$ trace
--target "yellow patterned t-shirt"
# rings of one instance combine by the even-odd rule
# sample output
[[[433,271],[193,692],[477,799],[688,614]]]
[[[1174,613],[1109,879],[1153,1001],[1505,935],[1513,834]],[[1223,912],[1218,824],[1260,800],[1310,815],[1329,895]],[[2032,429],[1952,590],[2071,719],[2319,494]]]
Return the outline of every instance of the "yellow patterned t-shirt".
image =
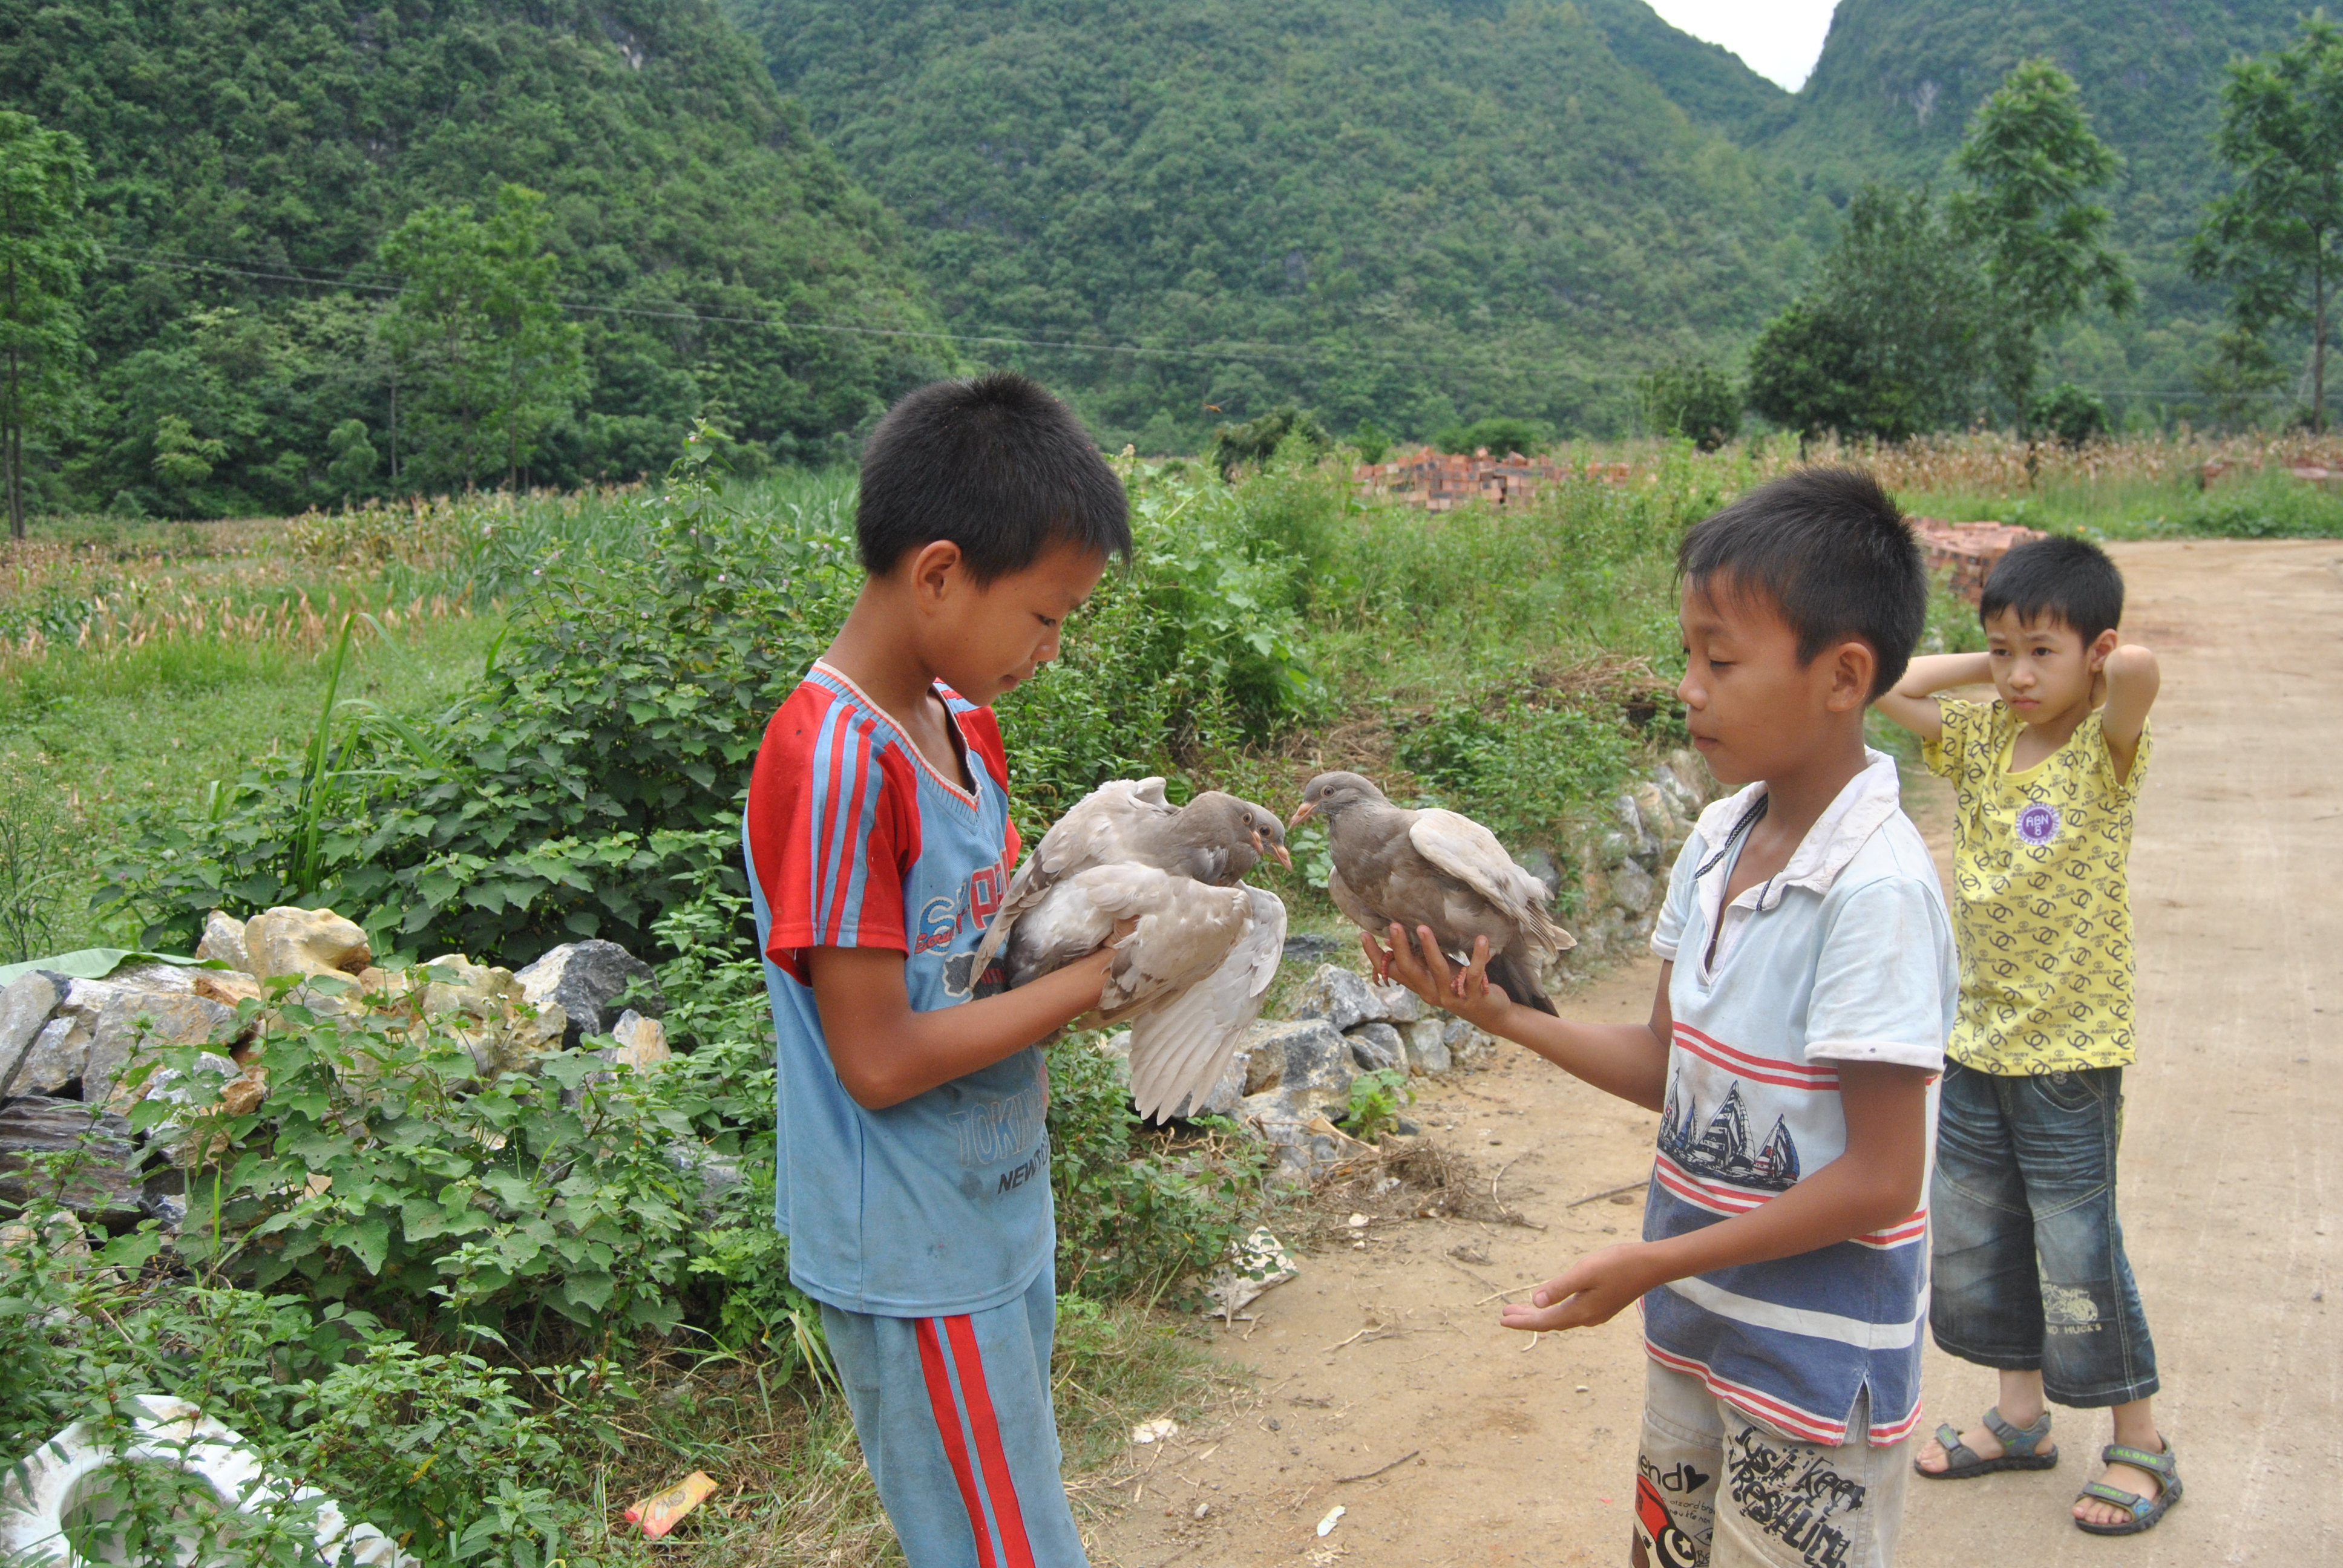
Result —
[[[2135,963],[2127,866],[2137,795],[2149,761],[2150,739],[2144,729],[2127,777],[2119,779],[2097,711],[2086,718],[2064,747],[2023,773],[2011,771],[2013,745],[2023,724],[2002,700],[1981,704],[1941,697],[1942,737],[1923,749],[1928,767],[1956,784],[1954,922],[1961,969],[1961,995],[1947,1056],[1967,1067],[2001,1075],[2026,1075],[2126,1065],[2137,1060],[2133,1010]]]

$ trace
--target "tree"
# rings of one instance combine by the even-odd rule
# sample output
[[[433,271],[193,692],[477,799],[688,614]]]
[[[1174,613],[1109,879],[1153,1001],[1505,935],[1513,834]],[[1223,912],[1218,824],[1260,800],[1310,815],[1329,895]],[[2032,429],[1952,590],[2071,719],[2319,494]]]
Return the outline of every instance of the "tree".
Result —
[[[2216,337],[2212,356],[2194,372],[2198,387],[2212,402],[2215,417],[2225,425],[2250,425],[2270,394],[2287,383],[2289,374],[2261,334],[2235,327]]]
[[[1978,246],[1992,305],[1990,357],[1996,386],[2015,410],[2021,435],[2028,427],[2044,336],[2096,297],[2120,316],[2137,297],[2124,257],[2107,244],[2109,209],[2085,200],[2085,194],[2108,183],[2121,167],[2117,155],[2089,128],[2074,80],[2048,60],[2034,59],[2018,65],[1974,116],[1954,164],[1971,186],[1953,198],[1952,216],[1956,236]]]
[[[1266,464],[1288,438],[1298,437],[1313,450],[1323,451],[1333,444],[1331,437],[1312,413],[1282,405],[1250,421],[1218,427],[1212,459],[1225,477],[1232,477],[1237,468],[1246,463]]]
[[[458,467],[468,488],[475,484],[484,449],[505,457],[511,487],[546,430],[572,413],[587,391],[580,327],[566,318],[557,299],[559,264],[545,245],[547,216],[541,194],[507,183],[485,223],[468,206],[421,208],[383,240],[380,256],[404,285],[385,327],[396,358],[415,367],[419,382],[420,423],[454,441]]]
[[[25,538],[24,436],[27,426],[52,416],[73,394],[83,357],[78,307],[82,273],[97,263],[97,251],[84,225],[84,196],[91,173],[80,141],[66,132],[46,130],[30,116],[0,110],[0,434],[11,537]]]
[[[2275,324],[2308,327],[2311,335],[2311,427],[2324,431],[2326,364],[2332,291],[2343,232],[2343,29],[2314,13],[2293,45],[2272,55],[2234,62],[2223,88],[2215,150],[2235,176],[2235,188],[2210,202],[2188,258],[2195,276],[2228,282],[2237,337],[2225,355],[2249,382],[2268,369],[2246,346]]]
[[[1777,424],[1809,437],[1829,430],[1896,441],[1966,417],[1979,370],[1984,314],[1983,285],[1976,262],[1951,235],[1928,190],[1896,191],[1867,186],[1850,203],[1845,228],[1824,260],[1815,286],[1766,326],[1750,352],[1749,407]]]
[[[1725,373],[1703,362],[1678,360],[1647,372],[1638,382],[1638,397],[1646,424],[1658,435],[1693,441],[1701,451],[1715,451],[1739,434],[1744,395]]]
[[[1489,416],[1470,424],[1449,427],[1435,433],[1433,444],[1443,452],[1453,455],[1470,455],[1484,449],[1500,458],[1509,454],[1532,455],[1544,449],[1553,439],[1551,428],[1539,421],[1509,416]]]

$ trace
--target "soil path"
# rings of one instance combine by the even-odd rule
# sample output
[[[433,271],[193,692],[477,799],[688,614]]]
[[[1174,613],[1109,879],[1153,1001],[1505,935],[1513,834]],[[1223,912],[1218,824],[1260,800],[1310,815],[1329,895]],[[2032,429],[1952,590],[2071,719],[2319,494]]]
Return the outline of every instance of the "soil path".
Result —
[[[2132,605],[2126,633],[2156,648],[2166,676],[2134,859],[2144,1060],[2129,1074],[2123,1211],[2166,1381],[2158,1412],[2183,1461],[2188,1497],[2151,1536],[2113,1542],[2083,1536],[2064,1515],[2109,1433],[2104,1412],[2059,1412],[2066,1461],[2054,1472],[1913,1486],[1902,1557],[1907,1562],[2188,1565],[2343,1561],[2343,1347],[2327,1300],[2339,1246],[2343,1067],[2332,1050],[2342,1020],[2343,739],[2332,691],[2343,658],[2343,543],[2222,543],[2122,546]],[[1414,1115],[1501,1180],[1501,1197],[1543,1230],[1432,1220],[1373,1224],[1355,1245],[1322,1246],[1221,1342],[1254,1377],[1252,1399],[1143,1457],[1136,1501],[1099,1527],[1099,1561],[1131,1564],[1623,1563],[1644,1363],[1632,1312],[1596,1330],[1533,1341],[1497,1329],[1494,1296],[1640,1225],[1640,1192],[1596,1197],[1647,1174],[1656,1121],[1506,1046],[1495,1067],[1420,1100]],[[1929,1348],[1928,1420],[1969,1421],[1993,1400],[1992,1373],[1946,1358]],[[1656,966],[1645,960],[1579,991],[1566,1010],[1611,1020],[1645,1016]],[[1931,779],[1906,799],[1942,858],[1947,799]],[[1313,1527],[1339,1503],[1346,1513],[1323,1539]]]

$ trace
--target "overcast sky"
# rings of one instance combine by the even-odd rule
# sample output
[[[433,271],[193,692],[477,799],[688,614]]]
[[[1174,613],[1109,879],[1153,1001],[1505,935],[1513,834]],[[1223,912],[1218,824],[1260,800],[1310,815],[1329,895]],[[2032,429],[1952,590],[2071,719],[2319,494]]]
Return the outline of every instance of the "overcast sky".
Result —
[[[1741,56],[1754,70],[1794,91],[1801,86],[1821,51],[1835,0],[1648,0],[1659,15],[1678,29],[1727,48]]]

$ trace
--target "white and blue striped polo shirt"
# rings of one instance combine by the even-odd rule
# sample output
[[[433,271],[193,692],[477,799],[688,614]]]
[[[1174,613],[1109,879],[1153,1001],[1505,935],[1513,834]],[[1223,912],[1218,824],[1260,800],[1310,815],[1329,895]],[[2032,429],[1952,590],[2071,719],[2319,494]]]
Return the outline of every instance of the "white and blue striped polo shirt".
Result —
[[[1675,1033],[1644,1234],[1649,1241],[1685,1233],[1761,1205],[1844,1153],[1847,1140],[1835,1063],[1845,1060],[1907,1065],[1939,1073],[1958,998],[1956,959],[1937,873],[1920,835],[1902,811],[1894,760],[1872,750],[1866,769],[1845,786],[1779,874],[1723,906],[1723,892],[1765,789],[1760,782],[1707,808],[1676,861],[1651,948],[1674,965],[1668,992]],[[1870,1391],[1868,1441],[1885,1446],[1906,1438],[1919,1421],[1921,1340],[1927,1314],[1928,1246],[1926,1206],[1894,1228],[1802,1254],[1677,1280],[1642,1301],[1647,1351],[1659,1364],[1700,1377],[1720,1399],[1805,1442],[1843,1444],[1858,1392]],[[1936,1093],[1932,1079],[1927,1111],[1932,1164]]]

